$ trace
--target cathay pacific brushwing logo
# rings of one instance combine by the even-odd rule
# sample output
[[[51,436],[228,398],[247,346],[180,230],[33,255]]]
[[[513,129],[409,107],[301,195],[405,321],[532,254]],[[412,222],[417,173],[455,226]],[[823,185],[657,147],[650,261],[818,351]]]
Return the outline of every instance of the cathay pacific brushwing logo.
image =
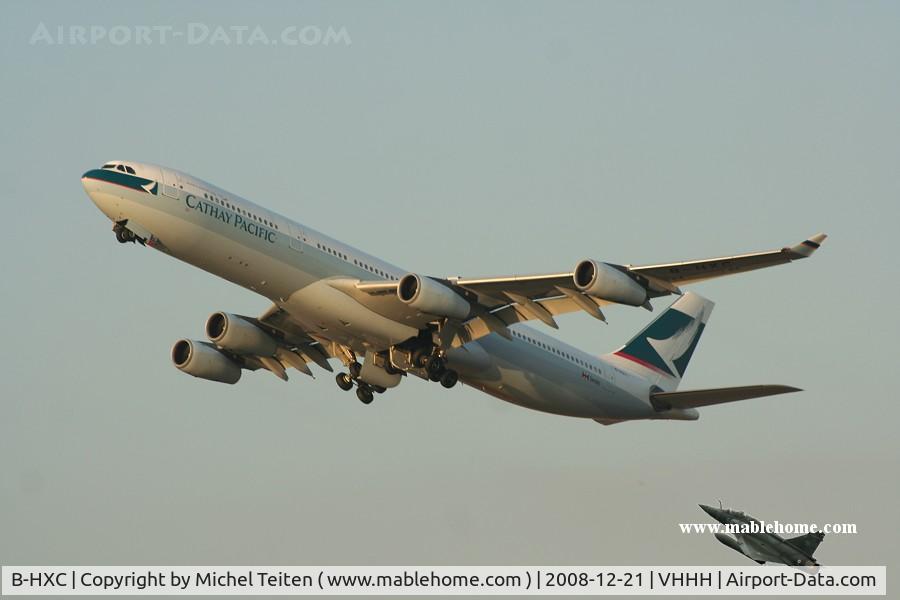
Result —
[[[156,181],[150,181],[145,184],[141,184],[141,187],[147,192],[153,195],[157,195],[158,185]]]
[[[667,310],[640,335],[633,339],[616,354],[651,369],[673,377],[681,377],[685,371],[692,354],[702,333],[709,309],[704,308],[700,315],[693,317],[674,309]]]
[[[705,310],[700,316],[692,319],[687,323],[672,336],[666,339],[656,339],[648,337],[647,341],[656,352],[660,360],[664,362],[670,374],[675,373],[682,376],[701,332],[707,315]]]

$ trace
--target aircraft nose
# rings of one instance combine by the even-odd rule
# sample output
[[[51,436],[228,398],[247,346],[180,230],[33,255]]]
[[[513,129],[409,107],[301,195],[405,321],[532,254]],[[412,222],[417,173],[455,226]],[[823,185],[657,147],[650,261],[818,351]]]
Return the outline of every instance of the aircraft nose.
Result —
[[[707,505],[699,504],[698,506],[705,512],[710,516],[717,520],[720,520],[721,514],[720,510]]]
[[[85,192],[94,204],[109,218],[113,220],[117,220],[117,203],[115,197],[100,187],[104,184],[98,179],[97,175],[98,169],[93,169],[84,173],[81,177],[81,182]]]
[[[84,189],[88,196],[93,199],[94,195],[93,194],[97,189],[97,183],[93,176],[96,170],[92,169],[85,172],[81,177],[81,182]]]
[[[90,195],[91,189],[91,181],[90,177],[93,170],[89,170],[82,174],[81,179],[80,178],[83,187],[88,195]]]

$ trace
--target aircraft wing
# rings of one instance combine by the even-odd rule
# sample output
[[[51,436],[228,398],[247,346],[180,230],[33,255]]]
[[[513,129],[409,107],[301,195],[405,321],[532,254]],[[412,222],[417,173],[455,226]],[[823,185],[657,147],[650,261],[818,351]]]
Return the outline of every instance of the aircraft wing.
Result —
[[[601,307],[610,304],[624,304],[643,307],[652,310],[648,299],[681,292],[680,285],[777,265],[808,257],[817,249],[826,238],[825,234],[818,234],[795,245],[775,250],[707,259],[640,266],[610,264],[587,260],[578,264],[575,270],[543,274],[477,277],[428,278],[452,290],[472,304],[472,312],[465,320],[465,342],[493,332],[504,333],[506,326],[522,321],[539,320],[551,327],[558,328],[554,316],[581,310],[596,318],[605,321]],[[364,295],[385,297],[396,294],[401,281],[357,281],[355,288]],[[591,288],[587,283],[599,281],[600,277],[591,279],[590,275],[600,274],[616,293],[604,293]]]
[[[257,319],[246,318],[284,343],[289,352],[285,352],[283,356],[278,356],[279,361],[293,367],[307,374],[312,375],[306,364],[312,362],[331,373],[333,369],[328,362],[328,358],[339,357],[337,350],[331,348],[329,344],[311,337],[283,310],[274,305]],[[271,370],[270,365],[263,365]]]
[[[752,538],[752,534],[743,534],[737,533],[735,536],[738,547],[738,551],[753,560],[761,564],[766,562],[777,563],[783,563],[780,557],[771,552],[764,551],[755,544],[749,543],[748,539]]]
[[[824,533],[821,532],[817,532],[786,539],[785,541],[810,557],[812,557],[821,542],[824,538]]]
[[[630,272],[648,277],[652,280],[662,280],[674,285],[681,285],[787,263],[795,260],[809,257],[823,243],[827,236],[821,233],[795,245],[775,250],[715,258],[640,266],[628,266]]]
[[[808,257],[823,243],[827,236],[823,234],[817,234],[795,245],[774,250],[714,258],[640,266],[624,265],[611,265],[640,284],[654,297],[680,292],[676,286],[787,263],[791,261]],[[480,303],[491,308],[507,304],[511,294],[534,300],[564,295],[566,290],[578,291],[574,283],[575,272],[568,271],[549,274],[480,278],[450,278],[450,282],[478,295]]]

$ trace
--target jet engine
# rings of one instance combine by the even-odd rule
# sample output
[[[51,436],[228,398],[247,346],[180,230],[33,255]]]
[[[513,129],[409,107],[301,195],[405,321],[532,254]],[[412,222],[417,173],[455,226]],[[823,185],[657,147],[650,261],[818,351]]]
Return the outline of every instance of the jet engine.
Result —
[[[612,302],[635,306],[639,306],[645,303],[647,299],[647,290],[620,270],[606,263],[601,263],[591,259],[582,260],[575,268],[573,280],[577,289],[588,295]]]
[[[237,383],[241,376],[241,367],[210,344],[204,342],[182,339],[175,343],[171,352],[173,362],[178,369],[188,374],[199,378],[231,384]]]
[[[448,287],[428,277],[410,273],[404,276],[400,281],[397,288],[397,293],[400,300],[416,310],[432,315],[462,319],[469,315],[471,308],[469,302]]]
[[[249,321],[239,316],[223,312],[216,312],[209,317],[205,326],[208,339],[217,346],[238,354],[243,354],[266,357],[270,357],[275,354],[279,344],[270,335]]]

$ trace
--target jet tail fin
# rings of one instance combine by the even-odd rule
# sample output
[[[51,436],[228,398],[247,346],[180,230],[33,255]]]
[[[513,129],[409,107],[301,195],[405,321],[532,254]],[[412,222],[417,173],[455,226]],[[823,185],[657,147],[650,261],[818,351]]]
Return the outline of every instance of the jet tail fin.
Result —
[[[802,391],[798,388],[782,385],[753,385],[747,386],[705,389],[674,392],[659,392],[651,394],[650,399],[657,410],[663,410],[693,408],[737,401],[748,399]]]
[[[713,302],[694,293],[687,292],[664,311],[658,317],[620,349],[607,356],[609,360],[652,381],[662,390],[674,390],[683,376],[714,306]]]
[[[786,539],[786,541],[801,551],[807,554],[807,556],[812,557],[817,548],[824,538],[825,534],[822,532],[817,532]]]

